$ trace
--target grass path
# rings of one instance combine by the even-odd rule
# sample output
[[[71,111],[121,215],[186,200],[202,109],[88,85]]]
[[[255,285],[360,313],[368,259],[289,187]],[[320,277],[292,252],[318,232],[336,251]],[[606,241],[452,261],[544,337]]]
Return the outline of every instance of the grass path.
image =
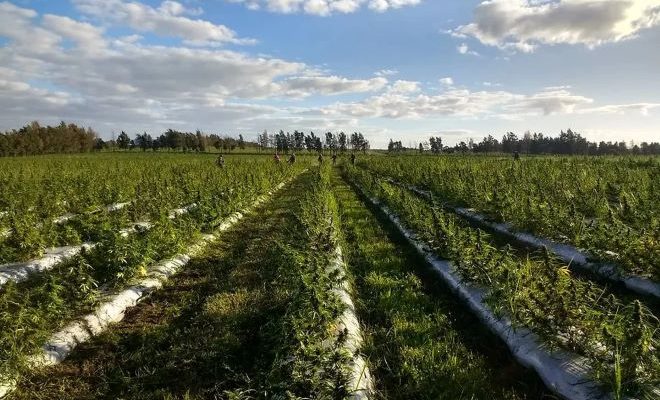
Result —
[[[280,321],[290,300],[286,290],[274,289],[279,274],[287,265],[286,252],[280,251],[282,245],[299,246],[302,238],[296,223],[295,214],[299,207],[299,195],[306,190],[309,178],[308,174],[296,180],[226,233],[203,255],[194,260],[164,288],[138,306],[128,311],[125,319],[105,334],[77,349],[64,363],[24,378],[12,398],[22,399],[125,398],[155,399],[196,398],[274,398],[261,389],[270,388],[269,373],[276,358],[281,326]]]
[[[384,221],[374,215],[353,190],[335,173],[333,177],[334,190],[342,215],[342,228],[345,239],[344,249],[348,267],[355,280],[354,285],[357,310],[366,338],[364,352],[374,376],[378,399],[534,399],[551,398],[535,375],[521,369],[509,357],[507,352],[480,325],[478,321],[458,304],[452,296],[425,274],[424,262],[396,236]]]

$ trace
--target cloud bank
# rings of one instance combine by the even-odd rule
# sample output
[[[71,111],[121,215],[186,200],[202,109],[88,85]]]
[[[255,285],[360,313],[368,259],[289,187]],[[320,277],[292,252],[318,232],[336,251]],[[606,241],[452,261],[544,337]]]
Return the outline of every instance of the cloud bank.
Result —
[[[474,21],[454,29],[453,35],[461,38],[472,37],[486,45],[524,52],[534,52],[540,45],[579,44],[592,48],[608,43],[615,43],[636,37],[641,30],[660,25],[660,0],[488,0],[478,5],[474,12]]]
[[[411,6],[419,4],[422,0],[225,0],[232,3],[240,3],[253,10],[265,10],[278,13],[290,14],[291,13],[303,13],[320,16],[329,16],[335,14],[347,14],[356,12],[365,7],[376,12],[382,12],[407,6]]]

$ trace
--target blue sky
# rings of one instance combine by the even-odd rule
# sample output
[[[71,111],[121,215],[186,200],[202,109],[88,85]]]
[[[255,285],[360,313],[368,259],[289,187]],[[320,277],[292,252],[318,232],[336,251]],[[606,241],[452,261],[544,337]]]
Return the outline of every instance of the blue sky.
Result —
[[[159,133],[167,128],[253,136],[264,130],[362,131],[378,148],[393,138],[412,145],[432,135],[442,135],[448,143],[513,131],[520,134],[528,130],[554,135],[570,127],[593,140],[660,141],[660,0],[444,0],[215,0],[211,1],[45,0],[0,1],[0,108],[0,130],[15,128],[35,119],[52,124],[64,119],[92,126],[106,138],[119,131]]]

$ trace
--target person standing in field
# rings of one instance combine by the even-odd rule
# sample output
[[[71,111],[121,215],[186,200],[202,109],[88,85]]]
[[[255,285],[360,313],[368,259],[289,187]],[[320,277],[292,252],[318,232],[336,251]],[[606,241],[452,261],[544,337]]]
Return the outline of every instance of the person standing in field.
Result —
[[[217,166],[221,168],[224,168],[225,162],[224,158],[222,154],[220,154],[216,161]]]
[[[296,156],[295,153],[292,153],[291,156],[290,156],[288,161],[290,165],[291,165],[295,164],[296,160]]]
[[[275,163],[279,164],[280,162],[280,157],[277,153],[277,151],[274,155],[274,159]]]
[[[337,155],[336,153],[333,153],[332,158],[333,165],[336,165]]]
[[[320,153],[319,152],[318,158],[318,160],[317,158],[319,164],[322,164],[323,162],[323,155]]]
[[[351,164],[354,165],[355,165],[356,157],[354,153],[352,153],[351,156]]]
[[[518,161],[519,159],[520,161],[520,155],[518,151],[515,151],[514,154],[514,160]]]

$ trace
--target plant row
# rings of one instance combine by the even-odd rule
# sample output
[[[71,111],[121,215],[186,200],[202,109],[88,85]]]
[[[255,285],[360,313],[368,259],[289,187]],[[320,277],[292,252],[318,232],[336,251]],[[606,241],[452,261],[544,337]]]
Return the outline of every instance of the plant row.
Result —
[[[302,199],[297,217],[299,226],[303,231],[300,246],[287,246],[280,249],[289,265],[281,270],[277,279],[276,286],[287,293],[289,299],[283,319],[279,323],[281,335],[275,349],[278,356],[272,365],[269,375],[277,378],[269,390],[272,394],[281,393],[285,388],[287,398],[312,398],[327,399],[368,398],[370,383],[369,373],[360,357],[360,335],[347,288],[347,277],[339,249],[338,232],[338,208],[329,183],[330,167],[323,166],[314,172],[306,193]]]
[[[354,279],[356,305],[365,334],[364,354],[374,375],[374,399],[467,399],[478,398],[507,399],[541,398],[545,389],[525,372],[512,366],[505,351],[480,324],[476,318],[472,318],[453,296],[431,279],[414,251],[391,237],[390,230],[383,225],[352,189],[335,173],[333,187],[341,212],[341,224],[344,238],[343,245],[349,270]]]
[[[540,158],[516,160],[493,157],[372,157],[360,159],[359,165],[377,174],[431,191],[438,200],[456,206],[473,208],[498,222],[509,222],[516,230],[527,231],[558,242],[569,243],[577,247],[587,249],[598,261],[615,263],[631,274],[644,276],[660,282],[660,211],[660,163],[657,159],[607,158],[597,159],[584,157]]]
[[[150,229],[138,229],[133,235],[123,235],[119,229],[108,229],[94,247],[56,265],[47,273],[34,275],[31,279],[20,283],[9,282],[0,291],[0,324],[3,328],[0,334],[0,376],[10,376],[29,367],[29,357],[39,350],[50,334],[65,325],[71,318],[94,309],[105,293],[112,292],[146,275],[148,266],[156,261],[172,256],[188,246],[202,231],[213,231],[228,215],[247,206],[257,197],[298,172],[301,168],[255,170],[250,162],[246,162],[241,178],[235,175],[233,184],[215,180],[213,174],[206,175],[207,183],[197,200],[197,207],[175,219],[170,219],[167,212],[159,212],[159,218],[152,219]],[[218,194],[233,189],[231,197]],[[225,186],[215,186],[222,182]]]
[[[573,277],[567,267],[546,252],[523,254],[507,246],[502,246],[486,232],[471,227],[453,213],[444,212],[441,207],[434,206],[399,187],[392,185],[361,169],[347,167],[347,174],[362,187],[382,201],[439,256],[450,261],[463,280],[488,289],[486,303],[496,314],[505,315],[518,326],[527,328],[539,335],[550,345],[559,347],[586,357],[592,369],[593,378],[600,382],[619,397],[626,395],[652,395],[659,385],[660,365],[657,350],[660,337],[660,325],[656,317],[640,302],[622,300],[596,284]]]
[[[197,217],[203,224],[211,221],[223,210],[218,206],[240,197],[245,186],[271,185],[279,176],[296,169],[275,165],[266,157],[241,157],[230,163],[223,169],[217,168],[210,157],[200,157],[189,160],[185,157],[172,158],[168,156],[159,157],[135,156],[108,160],[104,158],[83,159],[88,165],[79,165],[81,160],[56,159],[52,162],[65,163],[51,176],[34,167],[43,179],[56,179],[63,170],[72,174],[80,168],[87,168],[86,173],[91,181],[104,183],[103,190],[120,191],[131,185],[130,195],[103,199],[101,203],[91,199],[85,204],[86,210],[97,210],[92,213],[82,212],[78,216],[59,223],[55,220],[65,212],[60,197],[72,197],[74,193],[79,195],[84,192],[88,195],[96,190],[95,186],[83,187],[70,181],[58,181],[58,187],[44,192],[35,188],[43,186],[39,181],[18,184],[21,178],[20,170],[12,175],[12,182],[24,192],[36,191],[39,204],[28,206],[30,196],[15,194],[15,202],[26,202],[10,209],[3,219],[10,236],[0,240],[0,263],[22,261],[39,256],[47,248],[98,241],[135,221],[158,220],[171,210],[197,204]],[[122,171],[133,174],[125,179],[115,175],[104,177],[97,171],[116,166]],[[118,210],[108,210],[101,207],[113,202],[129,200],[131,204]],[[25,164],[33,160],[27,159]]]
[[[539,250],[547,250],[567,264],[571,270],[582,272],[601,281],[617,285],[635,294],[649,299],[660,298],[660,283],[645,277],[634,275],[622,270],[620,266],[612,263],[604,263],[594,259],[590,253],[565,243],[559,243],[524,232],[518,232],[512,229],[509,224],[493,222],[486,216],[471,209],[451,206],[446,203],[438,203],[431,192],[387,178],[387,182],[406,189],[427,200],[441,207],[462,217],[471,223],[491,232],[516,245]]]

